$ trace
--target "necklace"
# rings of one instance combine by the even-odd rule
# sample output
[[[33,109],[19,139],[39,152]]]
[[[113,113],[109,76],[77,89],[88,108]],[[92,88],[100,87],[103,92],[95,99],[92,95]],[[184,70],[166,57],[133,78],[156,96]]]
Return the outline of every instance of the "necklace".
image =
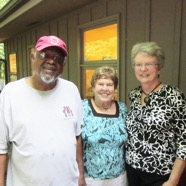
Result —
[[[142,90],[142,86],[141,88],[142,92],[147,96],[144,98],[144,102],[147,103],[149,100],[149,95],[151,93],[157,88],[158,86],[159,88],[159,85],[163,84],[161,82],[153,88],[153,91],[152,89],[148,95],[147,93],[145,93],[143,89]]]
[[[103,111],[108,112],[109,109],[111,108],[113,101],[111,101],[110,105],[106,107],[102,106],[99,106],[93,98],[93,101],[97,107],[101,110],[105,110]]]

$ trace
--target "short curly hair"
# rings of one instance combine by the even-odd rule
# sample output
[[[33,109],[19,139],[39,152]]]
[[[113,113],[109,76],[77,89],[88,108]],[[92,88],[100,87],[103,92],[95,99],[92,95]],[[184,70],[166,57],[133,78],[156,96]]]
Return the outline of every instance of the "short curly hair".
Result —
[[[98,79],[105,78],[111,78],[109,79],[113,80],[114,84],[114,88],[116,89],[118,85],[118,78],[116,70],[112,67],[108,66],[104,66],[97,68],[93,74],[92,77],[90,84],[91,82],[91,86],[92,88],[95,87],[95,83],[96,83]]]

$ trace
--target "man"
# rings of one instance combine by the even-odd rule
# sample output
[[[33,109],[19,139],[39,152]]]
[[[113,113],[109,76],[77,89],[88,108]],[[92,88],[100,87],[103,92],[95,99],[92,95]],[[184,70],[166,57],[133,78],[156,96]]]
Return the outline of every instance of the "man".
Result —
[[[55,36],[43,36],[36,42],[35,51],[31,56],[34,74],[33,76],[21,79],[15,82],[12,82],[5,86],[1,94],[0,101],[0,186],[5,186],[4,177],[6,170],[7,158],[8,164],[6,186],[85,186],[82,156],[81,127],[81,123],[83,116],[83,112],[81,100],[77,87],[72,83],[59,77],[63,70],[65,63],[65,59],[68,54],[66,44],[59,38]],[[9,146],[11,146],[11,151],[8,158],[8,154]]]

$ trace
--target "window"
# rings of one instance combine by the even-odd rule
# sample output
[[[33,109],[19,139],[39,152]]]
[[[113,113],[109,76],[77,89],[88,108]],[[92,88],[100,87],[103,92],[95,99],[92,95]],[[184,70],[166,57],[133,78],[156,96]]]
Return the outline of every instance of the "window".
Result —
[[[91,78],[94,72],[94,70],[90,70],[86,69],[84,73],[85,77],[85,82],[84,93],[86,98],[90,98],[94,95],[92,95],[91,85],[90,84]]]
[[[104,65],[108,65],[114,67],[117,71],[119,59],[118,54],[118,17],[116,16],[117,17],[113,17],[113,19],[104,21],[104,20],[100,23],[98,24],[88,25],[79,29],[81,29],[81,50],[82,48],[81,55],[81,60],[80,64],[81,72],[81,92],[82,98],[91,98],[92,94],[90,82],[93,73],[94,73],[95,69],[99,67]]]
[[[16,53],[13,53],[9,54],[9,77],[10,81],[14,81],[17,80],[17,66]]]
[[[84,32],[83,37],[84,35],[84,61],[89,61],[110,60],[117,60],[117,24],[113,24],[111,25],[105,26],[98,28],[89,30]]]

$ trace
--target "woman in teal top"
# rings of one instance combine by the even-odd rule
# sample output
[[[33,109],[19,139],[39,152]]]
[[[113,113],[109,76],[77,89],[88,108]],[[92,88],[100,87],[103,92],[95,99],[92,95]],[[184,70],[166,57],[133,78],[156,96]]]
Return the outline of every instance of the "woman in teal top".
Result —
[[[117,75],[115,71],[112,67],[104,66],[97,69],[94,73],[92,77],[91,83],[93,94],[94,95],[92,99],[87,99],[83,100],[84,115],[84,121],[82,130],[83,148],[84,154],[83,156],[84,160],[85,174],[87,186],[127,186],[127,179],[126,181],[124,150],[125,152],[124,144],[127,139],[127,133],[125,123],[127,113],[127,109],[124,103],[114,100],[114,95],[118,84],[118,80]]]

